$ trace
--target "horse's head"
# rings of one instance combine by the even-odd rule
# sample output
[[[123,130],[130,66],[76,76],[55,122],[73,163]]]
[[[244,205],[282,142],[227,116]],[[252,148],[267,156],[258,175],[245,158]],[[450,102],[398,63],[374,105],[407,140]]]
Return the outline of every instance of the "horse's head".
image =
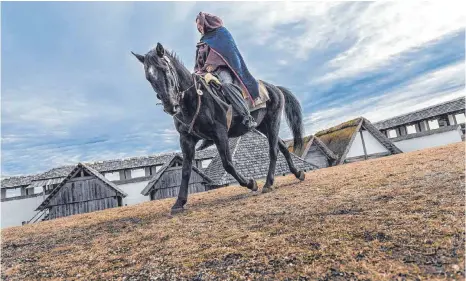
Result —
[[[165,51],[164,47],[159,42],[156,47],[150,51],[144,56],[131,52],[144,66],[145,74],[146,78],[149,82],[154,90],[157,94],[157,98],[162,101],[164,111],[171,115],[177,114],[180,110],[179,100],[180,84],[179,86],[178,76],[169,56]]]

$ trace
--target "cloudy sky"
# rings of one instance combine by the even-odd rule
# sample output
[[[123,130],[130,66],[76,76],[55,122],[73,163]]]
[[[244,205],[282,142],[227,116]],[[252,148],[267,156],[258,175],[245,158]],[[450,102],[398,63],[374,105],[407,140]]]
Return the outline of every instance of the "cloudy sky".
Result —
[[[194,21],[199,10],[219,15],[234,37],[251,72],[258,78],[289,87],[302,103],[307,135],[357,116],[363,116],[374,122],[464,95],[465,75],[465,19],[458,4],[442,1],[423,2],[413,1],[394,2],[315,2],[309,3],[259,2],[255,3],[233,2],[85,2],[3,2],[1,8],[1,50],[2,62],[1,104],[2,176],[41,172],[56,166],[84,161],[101,160],[145,155],[179,149],[178,138],[171,118],[163,113],[152,89],[145,79],[141,65],[129,52],[145,53],[158,42],[176,51],[189,69],[193,67],[195,45],[199,38]],[[281,132],[283,139],[291,136],[284,123]]]

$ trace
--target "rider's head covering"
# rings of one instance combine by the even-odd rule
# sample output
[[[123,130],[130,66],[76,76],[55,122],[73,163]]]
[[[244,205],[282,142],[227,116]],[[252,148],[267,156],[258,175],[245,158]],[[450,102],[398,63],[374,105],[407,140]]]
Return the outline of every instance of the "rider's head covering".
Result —
[[[223,26],[223,21],[218,17],[207,13],[201,12],[200,12],[196,18],[197,21],[198,19],[200,24],[204,29],[204,33],[207,33],[212,31],[222,26]]]

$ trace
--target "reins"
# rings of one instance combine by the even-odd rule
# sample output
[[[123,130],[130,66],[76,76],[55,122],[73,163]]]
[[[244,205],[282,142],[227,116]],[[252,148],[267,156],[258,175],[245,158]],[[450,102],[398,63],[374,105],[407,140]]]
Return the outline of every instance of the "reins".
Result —
[[[195,74],[196,73],[191,74],[193,78],[193,84],[185,90],[181,91],[180,90],[179,78],[170,60],[167,56],[164,56],[165,61],[167,62],[168,70],[171,74],[175,82],[176,94],[176,98],[181,106],[185,93],[194,87],[197,95],[197,104],[195,113],[189,125],[185,123],[178,118],[178,113],[173,116],[175,119],[188,128],[188,134],[192,134],[203,139],[202,134],[194,131],[194,126],[197,119],[199,115],[202,102],[203,91],[198,86],[200,83],[205,89],[218,103],[226,104],[222,101],[218,101],[218,97],[216,100],[216,96],[211,90],[202,76]],[[231,120],[231,108],[226,112],[230,114],[230,119],[227,118],[228,128],[229,128]],[[196,80],[199,79],[199,81]]]
[[[192,134],[198,137],[203,138],[197,133],[192,130],[194,130],[193,128],[200,112],[201,103],[202,103],[201,97],[204,93],[198,87],[197,79],[195,79],[199,76],[195,74],[192,74],[193,80],[193,85],[192,85],[183,91],[177,91],[177,97],[180,105],[182,101],[186,92],[190,90],[190,89],[194,87],[197,94],[197,104],[195,113],[189,125],[184,122],[177,117],[178,113],[172,116],[177,120],[177,121],[181,123],[185,126],[188,127],[188,134]],[[179,86],[178,82],[176,85]],[[202,79],[202,77],[199,78]]]
[[[196,111],[191,122],[188,132],[188,134],[191,134],[193,127],[198,116],[200,111],[201,103],[201,97],[203,94],[202,90],[201,90],[197,87],[196,78],[196,74],[192,74],[194,75],[194,82],[193,84],[195,88],[197,95],[198,99]],[[183,95],[184,97],[184,92]],[[200,79],[202,79],[201,77]]]

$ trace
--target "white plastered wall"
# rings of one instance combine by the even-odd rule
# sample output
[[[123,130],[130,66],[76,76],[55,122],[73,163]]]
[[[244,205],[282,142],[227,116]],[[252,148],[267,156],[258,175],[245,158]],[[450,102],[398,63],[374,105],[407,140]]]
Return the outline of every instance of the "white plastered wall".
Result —
[[[395,145],[404,152],[408,152],[433,147],[445,145],[452,143],[460,142],[462,141],[461,137],[460,132],[456,130],[446,132],[420,137],[394,142]]]
[[[150,201],[150,197],[149,196],[145,196],[141,194],[141,191],[145,188],[149,181],[140,181],[142,182],[130,183],[126,184],[118,185],[119,188],[124,191],[127,195],[123,200],[123,205],[132,205],[137,204],[143,202]]]
[[[368,155],[379,153],[383,153],[388,152],[390,151],[376,139],[369,131],[365,130],[362,131],[362,132],[366,149]]]

